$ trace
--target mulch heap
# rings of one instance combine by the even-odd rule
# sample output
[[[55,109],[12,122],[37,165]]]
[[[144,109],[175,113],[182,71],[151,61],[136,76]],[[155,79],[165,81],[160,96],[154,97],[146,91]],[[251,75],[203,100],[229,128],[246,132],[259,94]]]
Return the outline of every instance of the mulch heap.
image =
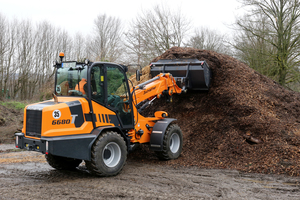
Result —
[[[5,143],[13,143],[14,141],[14,133],[17,132],[21,132],[22,126],[23,114],[23,110],[18,110],[9,108],[2,105],[0,105],[0,144]]]
[[[165,164],[185,166],[195,166],[209,168],[218,168],[235,169],[246,172],[285,174],[296,176],[300,176],[300,94],[286,89],[267,77],[260,74],[241,62],[229,56],[210,51],[186,48],[173,47],[160,56],[155,58],[152,63],[160,59],[195,58],[207,62],[213,73],[211,86],[208,92],[189,91],[185,94],[173,95],[173,103],[167,103],[164,99],[155,100],[153,105],[143,112],[143,116],[152,116],[155,111],[161,110],[169,112],[169,117],[178,119],[176,123],[182,128],[184,138],[183,151],[180,157],[176,160],[167,161]],[[140,155],[144,150],[139,153],[134,153],[138,157],[146,155]]]

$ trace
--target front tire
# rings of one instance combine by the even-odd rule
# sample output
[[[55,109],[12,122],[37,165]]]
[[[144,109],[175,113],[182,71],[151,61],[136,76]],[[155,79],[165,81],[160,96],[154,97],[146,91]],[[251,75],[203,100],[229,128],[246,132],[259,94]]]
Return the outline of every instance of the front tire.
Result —
[[[50,154],[46,154],[45,157],[49,165],[54,168],[58,170],[73,170],[77,168],[82,161],[82,160],[57,156]]]
[[[169,125],[165,133],[163,141],[163,150],[161,151],[155,151],[156,154],[159,159],[164,160],[177,159],[180,155],[182,151],[183,140],[183,136],[182,132],[180,128],[177,124],[173,124]]]
[[[103,134],[96,140],[92,148],[91,161],[86,161],[86,166],[90,173],[100,176],[113,176],[118,174],[122,169],[125,164],[127,157],[127,147],[123,138],[116,132],[112,131]]]

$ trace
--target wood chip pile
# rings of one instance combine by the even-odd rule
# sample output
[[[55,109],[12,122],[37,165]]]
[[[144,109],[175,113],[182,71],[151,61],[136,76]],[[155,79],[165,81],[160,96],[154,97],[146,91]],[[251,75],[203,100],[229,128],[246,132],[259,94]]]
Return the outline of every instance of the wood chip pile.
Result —
[[[167,164],[178,166],[196,166],[208,168],[222,168],[235,169],[247,172],[285,174],[300,176],[300,94],[286,89],[267,77],[260,74],[241,62],[229,56],[210,51],[186,48],[173,47],[160,56],[154,59],[153,62],[163,59],[188,58],[195,58],[206,61],[212,70],[213,74],[211,87],[208,92],[188,91],[188,94],[173,95],[173,103],[168,103],[163,99],[155,100],[153,105],[141,113],[145,116],[152,116],[155,111],[160,110],[167,111],[170,117],[176,119],[184,134],[184,143],[182,156],[176,160],[168,161]],[[145,158],[145,147],[132,154],[139,159]],[[150,78],[150,69],[142,76]],[[145,162],[156,162],[154,157]]]

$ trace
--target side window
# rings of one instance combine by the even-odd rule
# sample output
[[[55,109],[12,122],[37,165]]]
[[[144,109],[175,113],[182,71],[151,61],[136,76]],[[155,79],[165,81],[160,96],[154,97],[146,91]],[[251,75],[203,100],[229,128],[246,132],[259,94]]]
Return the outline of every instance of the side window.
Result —
[[[92,68],[91,75],[91,83],[92,95],[92,99],[96,101],[104,104],[105,103],[104,98],[105,98],[104,91],[105,93],[104,86],[104,70],[102,66],[95,66]]]
[[[132,115],[129,103],[129,98],[127,85],[125,80],[125,76],[126,76],[117,66],[111,65],[107,65],[107,100],[108,106],[114,108],[118,113],[122,121],[123,125],[132,125],[133,121],[132,120]]]
[[[117,106],[121,101],[121,99],[129,100],[127,98],[128,96],[127,89],[124,77],[124,73],[118,68],[116,66],[112,66],[108,65],[107,68],[107,81],[108,105],[111,107],[117,107]]]
[[[107,72],[108,88],[108,95],[116,95],[120,96],[122,95],[127,91],[125,85],[126,87],[125,82],[124,75],[120,70],[120,69],[114,66],[109,66],[108,64],[107,68]]]

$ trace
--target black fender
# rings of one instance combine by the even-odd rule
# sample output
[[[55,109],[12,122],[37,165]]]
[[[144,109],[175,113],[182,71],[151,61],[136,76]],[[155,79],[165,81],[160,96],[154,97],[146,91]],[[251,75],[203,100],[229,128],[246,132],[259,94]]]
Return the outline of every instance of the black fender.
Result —
[[[157,151],[162,151],[163,149],[163,141],[165,133],[169,124],[176,120],[177,119],[169,118],[164,118],[166,119],[162,119],[158,121],[157,121],[153,127],[152,132],[150,138],[150,150]]]
[[[95,135],[95,139],[90,143],[88,148],[91,156],[91,151],[92,147],[99,135],[101,135],[102,132],[108,130],[115,131],[117,132],[123,137],[127,147],[127,150],[130,151],[131,149],[130,142],[130,138],[127,136],[125,134],[119,127],[113,126],[106,126],[102,127],[98,127],[94,129],[91,133],[93,135]]]
[[[94,141],[96,136],[91,134],[86,134],[74,135],[55,137],[42,137],[39,139],[34,139],[25,137],[23,133],[16,133],[16,147],[21,149],[25,149],[31,151],[35,151],[40,152],[44,154],[51,154],[57,156],[65,157],[83,160],[90,160],[91,156],[89,148],[88,148],[91,142]]]

